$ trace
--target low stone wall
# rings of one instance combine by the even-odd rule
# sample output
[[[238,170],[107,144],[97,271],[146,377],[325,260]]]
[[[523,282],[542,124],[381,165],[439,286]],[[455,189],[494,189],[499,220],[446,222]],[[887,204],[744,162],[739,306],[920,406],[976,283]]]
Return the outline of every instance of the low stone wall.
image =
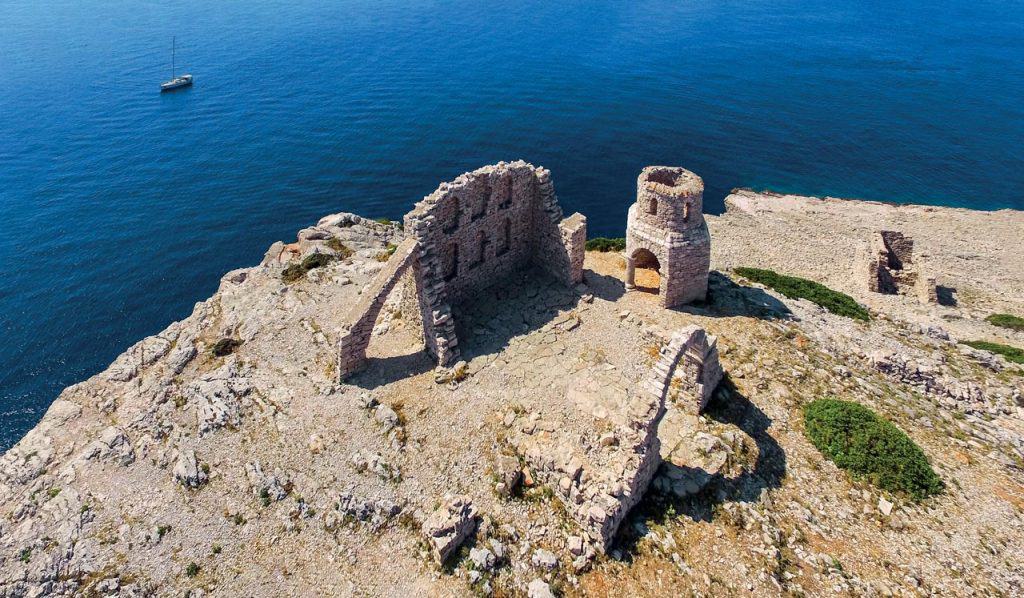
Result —
[[[384,267],[364,290],[359,301],[351,308],[347,317],[347,326],[341,333],[338,346],[338,366],[339,378],[343,379],[362,368],[366,362],[366,350],[369,344],[374,324],[390,293],[402,279],[404,274],[415,264],[418,256],[418,244],[415,239],[407,238],[398,247]]]
[[[661,350],[659,358],[642,383],[640,389],[629,401],[626,424],[601,437],[597,447],[575,448],[571,440],[563,438],[551,444],[544,444],[544,440],[524,439],[520,449],[539,482],[549,485],[566,506],[567,510],[583,529],[585,538],[603,551],[609,546],[629,511],[640,502],[661,462],[658,426],[666,410],[666,402],[675,392],[677,400],[684,397],[693,413],[703,409],[723,375],[718,359],[717,341],[696,325],[677,330]]]

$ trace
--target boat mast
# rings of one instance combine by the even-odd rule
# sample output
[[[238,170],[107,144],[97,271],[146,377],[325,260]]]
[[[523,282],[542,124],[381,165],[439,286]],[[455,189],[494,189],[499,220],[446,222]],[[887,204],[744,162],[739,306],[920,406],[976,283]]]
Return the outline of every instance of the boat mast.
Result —
[[[175,47],[176,37],[172,35],[172,62],[171,79],[174,80],[175,60]]]

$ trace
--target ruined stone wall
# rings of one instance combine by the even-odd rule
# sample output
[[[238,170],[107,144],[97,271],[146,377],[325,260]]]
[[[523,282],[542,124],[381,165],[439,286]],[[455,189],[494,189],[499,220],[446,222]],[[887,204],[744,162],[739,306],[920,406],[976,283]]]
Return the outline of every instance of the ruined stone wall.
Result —
[[[592,448],[583,460],[570,445],[546,446],[533,439],[529,440],[523,456],[538,480],[552,488],[565,505],[568,513],[578,522],[587,538],[603,550],[609,546],[628,513],[644,496],[661,462],[658,430],[670,393],[678,393],[677,400],[683,400],[689,412],[697,413],[704,408],[723,375],[719,362],[716,339],[695,324],[677,330],[660,352],[659,358],[643,381],[639,390],[629,398],[626,422],[601,438],[600,448]]]
[[[868,290],[872,292],[887,294],[914,295],[923,303],[937,303],[937,291],[935,277],[923,275],[920,260],[915,256],[913,239],[897,231],[882,230],[874,233],[869,242],[866,254],[857,259],[864,264],[858,267],[861,276],[865,276]]]
[[[568,284],[581,280],[586,227],[585,217],[578,214],[565,220],[554,193],[549,171],[519,161],[487,166],[440,185],[436,191],[419,202],[405,217],[405,231],[418,241],[423,315],[427,349],[443,364],[451,364],[459,355],[450,308],[478,290],[491,285],[514,271],[533,263]]]
[[[363,292],[358,303],[352,306],[346,319],[347,327],[341,331],[338,348],[338,368],[339,378],[343,379],[363,367],[366,361],[366,350],[369,344],[374,324],[391,292],[400,282],[406,273],[415,269],[418,245],[415,239],[407,238],[398,247],[385,266]]]
[[[637,181],[637,200],[629,209],[627,222],[626,249],[628,273],[627,282],[630,286],[635,259],[644,260],[647,251],[657,259],[661,279],[659,293],[662,306],[669,307],[705,299],[710,265],[710,236],[702,211],[703,182],[697,175],[682,168],[654,166],[644,169]]]

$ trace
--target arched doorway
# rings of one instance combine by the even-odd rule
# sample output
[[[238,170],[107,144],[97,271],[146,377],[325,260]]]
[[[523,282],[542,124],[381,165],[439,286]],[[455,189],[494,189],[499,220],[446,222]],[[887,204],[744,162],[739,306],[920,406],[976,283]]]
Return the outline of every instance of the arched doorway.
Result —
[[[661,285],[661,265],[655,254],[646,248],[637,248],[627,261],[627,274],[626,287],[658,295]]]

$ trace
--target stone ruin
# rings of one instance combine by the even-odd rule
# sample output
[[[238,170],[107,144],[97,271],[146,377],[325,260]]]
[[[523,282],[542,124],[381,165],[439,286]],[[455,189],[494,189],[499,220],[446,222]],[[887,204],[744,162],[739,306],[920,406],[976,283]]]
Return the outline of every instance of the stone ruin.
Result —
[[[873,234],[867,256],[861,260],[866,266],[866,279],[869,291],[884,294],[916,295],[922,303],[938,303],[937,288],[935,278],[924,276],[914,253],[914,240],[897,231],[882,230]]]
[[[694,173],[679,167],[649,166],[640,173],[637,185],[637,201],[629,208],[626,235],[627,289],[635,289],[635,268],[654,268],[660,275],[660,303],[667,308],[706,299],[710,261],[710,235],[702,211],[703,180]]]
[[[425,349],[443,366],[449,366],[461,357],[451,307],[528,265],[539,268],[569,287],[582,281],[587,220],[579,213],[563,219],[548,170],[519,161],[483,167],[444,184],[417,204],[404,218],[405,237],[350,311],[339,340],[338,369],[341,380],[363,367],[373,326],[391,291],[403,283],[422,318]],[[583,540],[605,551],[628,512],[642,499],[661,462],[658,427],[669,400],[694,414],[703,410],[721,377],[716,340],[696,325],[678,330],[659,352],[658,361],[622,407],[624,416],[613,429],[592,442],[573,437],[526,435],[513,441],[538,481],[551,487],[583,530]],[[710,236],[702,212],[703,183],[699,177],[683,168],[647,167],[639,176],[637,202],[630,208],[627,232],[627,287],[633,287],[635,267],[655,266],[661,272],[661,304],[668,307],[706,298],[710,257]],[[472,509],[468,500],[458,500],[437,512],[426,527],[439,563],[471,532]],[[507,458],[499,486],[507,493],[520,477],[518,460]]]
[[[626,422],[605,434],[593,445],[578,445],[571,439],[521,437],[518,448],[539,481],[551,487],[583,530],[585,539],[603,551],[608,548],[629,511],[642,499],[661,463],[658,427],[669,399],[695,415],[703,410],[723,376],[719,361],[716,338],[708,335],[700,326],[692,325],[676,331],[666,345],[661,348],[658,359],[626,407]]]
[[[342,380],[364,366],[372,329],[387,297],[403,277],[411,276],[423,324],[425,349],[441,366],[450,366],[460,356],[451,306],[520,269],[532,264],[570,286],[581,282],[586,238],[586,218],[579,213],[564,219],[548,170],[518,161],[483,167],[442,185],[421,201],[404,218],[405,239],[364,292],[360,300],[350,311],[339,341],[338,370]]]

